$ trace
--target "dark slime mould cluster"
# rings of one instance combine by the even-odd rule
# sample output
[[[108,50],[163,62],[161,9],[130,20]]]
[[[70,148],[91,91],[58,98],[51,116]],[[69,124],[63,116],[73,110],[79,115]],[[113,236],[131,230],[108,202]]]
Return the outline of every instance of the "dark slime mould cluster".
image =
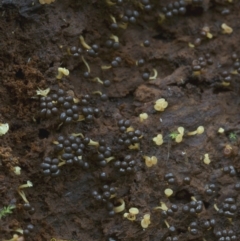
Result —
[[[17,241],[31,240],[44,241],[72,240],[137,241],[224,241],[240,240],[240,209],[239,115],[232,118],[231,105],[239,105],[240,51],[238,41],[240,36],[238,15],[240,4],[238,0],[182,0],[176,1],[146,0],[38,1],[3,1],[0,5],[1,21],[10,22],[14,19],[21,24],[9,33],[13,37],[20,27],[23,31],[38,31],[30,28],[31,22],[52,27],[38,34],[36,45],[41,51],[37,52],[30,46],[25,70],[23,64],[13,59],[14,64],[8,71],[16,70],[14,87],[11,82],[3,81],[3,86],[15,95],[17,119],[25,119],[20,126],[7,115],[8,108],[0,110],[0,140],[7,143],[18,140],[23,146],[18,156],[14,154],[18,147],[13,144],[8,148],[2,143],[0,149],[0,163],[5,169],[0,176],[3,186],[0,190],[3,206],[11,205],[13,211],[6,211],[1,222],[0,240]],[[9,133],[2,126],[8,119],[10,124]],[[217,101],[228,97],[232,100],[220,105]],[[12,47],[5,55],[12,57],[16,51]],[[25,139],[24,130],[29,130],[29,140]],[[32,83],[27,81],[36,75],[38,80]],[[6,188],[8,182],[14,179],[13,186]],[[0,69],[5,65],[0,55]],[[26,36],[26,43],[35,41]],[[36,137],[32,127],[39,130]],[[24,42],[24,36],[17,41]],[[9,178],[3,176],[9,171]]]

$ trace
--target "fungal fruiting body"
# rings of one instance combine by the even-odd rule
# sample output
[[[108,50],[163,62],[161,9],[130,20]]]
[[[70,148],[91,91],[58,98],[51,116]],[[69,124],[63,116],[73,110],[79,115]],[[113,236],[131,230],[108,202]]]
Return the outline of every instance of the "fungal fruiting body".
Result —
[[[175,139],[176,142],[179,143],[181,142],[184,134],[184,128],[183,127],[179,127],[178,130],[179,133]]]
[[[222,134],[222,132],[223,134],[225,130],[221,127],[218,129],[218,133]]]
[[[157,136],[152,139],[155,143],[157,145],[162,145],[163,143],[163,138],[162,134],[158,134]]]
[[[222,30],[222,33],[225,34],[231,34],[233,31],[233,29],[225,23],[224,22],[221,26]]]
[[[205,35],[207,38],[212,39],[213,37],[213,36],[210,32],[210,28],[208,26],[204,26],[202,29],[202,31]]]
[[[123,199],[119,199],[116,201],[120,204],[116,206],[112,209],[116,212],[114,213],[117,213],[122,212],[125,208],[125,201]]]
[[[129,213],[124,213],[123,217],[128,219],[128,220],[132,221],[136,220],[136,216],[139,212],[140,211],[136,208],[133,207],[129,209]]]
[[[19,195],[21,196],[25,203],[29,203],[29,201],[28,201],[24,192],[22,189],[26,188],[31,187],[33,186],[32,182],[28,181],[26,182],[28,183],[19,186],[17,192],[18,190]]]
[[[46,97],[50,91],[50,88],[48,88],[44,90],[43,90],[39,88],[38,89],[36,92],[37,94],[38,95]]]
[[[197,130],[190,132],[189,132],[186,134],[190,136],[193,135],[199,135],[203,133],[204,133],[204,127],[203,126],[199,126],[197,129]]]
[[[21,168],[18,166],[14,166],[16,167],[12,167],[14,168],[12,169],[15,174],[17,175],[21,175]]]
[[[158,99],[155,103],[154,108],[156,111],[164,111],[167,106],[168,106],[168,102],[163,98]]]
[[[209,165],[211,161],[209,157],[209,154],[205,153],[207,154],[204,154],[204,157],[203,162],[207,165]]]
[[[168,209],[168,208],[164,202],[160,202],[160,206],[155,207],[154,210],[155,210],[162,209],[160,210],[167,211]]]
[[[166,188],[164,192],[167,197],[169,197],[173,194],[173,190],[169,188],[167,188],[167,190]]]
[[[142,113],[139,115],[140,121],[141,122],[142,122],[146,120],[147,118],[148,120],[148,114],[146,113]]]
[[[12,239],[8,240],[3,240],[6,241],[24,241],[25,240],[23,236],[20,236],[16,234],[14,234]]]
[[[58,79],[62,79],[64,75],[65,76],[68,76],[69,74],[69,70],[68,69],[59,67],[58,70],[58,75],[55,77]]]
[[[182,142],[183,137],[184,133],[184,128],[182,127],[178,127],[178,133],[174,132],[170,134],[170,137],[173,139],[175,139],[175,142],[179,143]]]
[[[143,217],[142,221],[141,219],[141,224],[142,228],[144,228],[145,229],[146,227],[147,229],[151,222],[150,219],[150,214],[145,214]]]
[[[0,123],[0,136],[1,136],[5,135],[8,131],[9,130],[9,126],[8,123],[2,124],[4,123]]]
[[[158,161],[156,156],[148,157],[150,156],[144,156],[143,158],[145,159],[145,163],[147,167],[152,167],[152,166],[157,164],[157,160]]]

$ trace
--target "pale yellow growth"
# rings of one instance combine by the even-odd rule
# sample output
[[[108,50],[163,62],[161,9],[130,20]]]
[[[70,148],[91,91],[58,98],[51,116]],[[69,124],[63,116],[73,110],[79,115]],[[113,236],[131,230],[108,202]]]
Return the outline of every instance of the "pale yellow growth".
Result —
[[[104,159],[107,161],[107,163],[116,158],[112,156]]]
[[[0,123],[0,136],[2,136],[6,134],[8,132],[9,128],[9,124],[8,123],[2,124],[4,123]]]
[[[146,113],[142,113],[139,115],[140,121],[141,122],[142,122],[147,119],[148,119],[148,114]]]
[[[160,24],[161,26],[162,23],[166,18],[164,14],[162,13],[159,14],[158,24]]]
[[[124,213],[123,217],[128,219],[128,220],[132,221],[136,220],[136,216],[139,212],[140,211],[136,208],[133,207],[129,209],[129,213]]]
[[[236,70],[233,70],[232,69],[231,74],[235,75],[238,75],[238,71]]]
[[[195,48],[195,45],[189,42],[188,45],[190,48]]]
[[[168,188],[164,190],[165,195],[168,197],[169,197],[173,194],[173,190],[169,188]]]
[[[42,4],[50,4],[56,1],[54,0],[39,0],[39,3]]]
[[[65,76],[68,76],[69,74],[69,70],[68,69],[59,67],[58,70],[58,75],[55,77],[58,79],[62,79],[64,75]]]
[[[115,42],[119,42],[119,40],[118,36],[112,34],[110,37],[110,39],[114,40]]]
[[[118,24],[119,27],[123,29],[127,29],[128,25],[128,23],[123,23],[125,22]]]
[[[145,214],[143,217],[142,221],[141,219],[141,224],[142,228],[144,228],[145,229],[146,227],[147,229],[151,222],[150,219],[150,214]]]
[[[158,111],[164,111],[167,106],[168,106],[168,102],[163,98],[161,98],[157,100],[154,106],[154,109]]]
[[[13,172],[17,175],[21,175],[21,168],[18,166],[14,166],[13,168]]]
[[[184,135],[184,128],[182,127],[178,127],[178,130],[179,134]]]
[[[23,190],[20,190],[25,188],[32,187],[33,186],[32,182],[28,181],[26,182],[28,183],[19,186],[17,192],[18,190],[19,195],[21,196],[25,203],[29,203],[29,201],[27,199],[25,194]]]
[[[37,89],[39,90],[36,90],[37,95],[43,96],[46,97],[50,91],[50,88],[48,88],[44,90],[43,90],[39,88]]]
[[[94,141],[90,139],[90,143],[89,141],[88,145],[96,146],[99,146],[99,142]]]
[[[170,227],[169,223],[165,220],[164,221],[168,229]]]
[[[134,128],[131,126],[127,128],[126,132],[130,132],[134,131]]]
[[[197,201],[195,197],[193,196],[191,196],[191,200],[193,201]]]
[[[107,70],[112,68],[112,66],[101,66],[102,71],[103,70]]]
[[[116,194],[112,194],[110,197],[110,199],[117,197],[116,196]]]
[[[128,148],[134,150],[139,150],[140,146],[139,147],[139,143],[135,143],[135,144],[129,146]]]
[[[133,207],[134,208],[130,208],[129,210],[129,214],[130,213],[135,215],[139,213],[139,210],[138,209]]]
[[[157,136],[152,139],[155,143],[157,145],[162,145],[163,143],[163,138],[162,134],[158,134]]]
[[[99,94],[101,97],[102,93],[101,91],[95,91],[91,93],[95,94]]]
[[[199,76],[201,73],[201,71],[193,71],[193,75],[195,76]]]
[[[145,158],[145,163],[147,167],[152,167],[152,166],[157,164],[157,160],[158,161],[156,156],[148,157],[150,156],[143,156],[144,160]]]
[[[34,186],[33,185],[31,181],[27,181],[27,183],[19,186],[18,189],[22,189],[30,187]]]
[[[97,83],[103,84],[103,82],[99,77],[95,77],[93,80],[95,82],[99,82]]]
[[[204,154],[204,159],[203,160],[204,164],[209,165],[211,161],[209,157],[209,154],[205,153],[207,154]]]
[[[182,127],[178,127],[178,133],[180,133],[176,136],[175,141],[178,143],[182,142],[183,137],[184,133],[184,128]]]
[[[149,77],[149,80],[155,80],[157,78],[158,74],[157,70],[155,69],[153,69],[153,75]]]
[[[221,126],[218,130],[218,133],[223,134],[225,131]]]
[[[113,22],[113,23],[117,23],[115,17],[114,18],[111,14],[110,17]]]
[[[206,34],[207,38],[212,39],[213,35],[209,32]]]
[[[81,35],[79,38],[82,45],[85,49],[90,50],[91,48],[85,41],[83,36]]]
[[[218,213],[219,209],[219,207],[218,209],[217,204],[214,204],[214,208]]]
[[[138,6],[143,10],[144,9],[144,5],[142,3],[138,2]]]
[[[192,135],[199,135],[203,133],[204,133],[204,127],[203,126],[199,126],[197,129],[197,130],[190,132],[189,131],[187,135],[191,136]]]
[[[121,204],[119,205],[114,207],[113,209],[115,212],[116,213],[122,212],[125,208],[125,201],[122,199],[118,199],[117,201]]]
[[[226,87],[230,85],[230,82],[221,81],[223,82],[221,83],[223,87],[224,86]]]
[[[178,136],[177,134],[177,137],[175,139],[176,142],[178,143],[182,142],[183,136],[179,134]]]
[[[164,202],[160,202],[160,206],[155,207],[154,210],[155,210],[162,209],[160,210],[167,211],[168,209],[168,208]]]
[[[23,229],[19,228],[13,230],[18,233],[23,234]]]
[[[2,240],[5,241],[24,241],[25,240],[23,236],[20,236],[16,234],[14,234],[12,239],[8,240]]]
[[[59,157],[60,161],[61,159],[62,161],[58,164],[58,167],[60,167],[66,164],[66,161],[65,161],[60,158],[62,157]],[[79,158],[81,161],[82,157],[83,156],[78,156],[78,160]]]
[[[87,62],[83,56],[81,57],[85,65],[86,66],[89,73],[91,72],[90,68]]]
[[[110,6],[116,5],[117,4],[110,1],[111,0],[106,0],[106,3]]]
[[[210,32],[210,28],[207,26],[203,27],[202,29],[205,33],[207,38],[212,39],[213,36]]]
[[[233,29],[225,23],[224,22],[221,26],[222,30],[222,33],[225,34],[231,34],[233,31]]]
[[[85,136],[81,133],[72,133],[71,135],[76,137],[81,136],[83,139],[84,137]],[[54,144],[55,144],[55,143],[54,142]],[[57,144],[58,144],[58,143],[57,142]]]
[[[81,101],[77,98],[73,98],[73,102],[75,103],[79,103]]]

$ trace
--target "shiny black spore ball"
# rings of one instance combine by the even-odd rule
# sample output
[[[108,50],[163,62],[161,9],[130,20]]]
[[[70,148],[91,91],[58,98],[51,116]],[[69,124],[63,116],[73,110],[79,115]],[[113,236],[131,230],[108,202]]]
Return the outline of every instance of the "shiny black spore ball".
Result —
[[[59,118],[61,122],[68,124],[79,119],[79,115],[78,113],[79,109],[77,105],[75,104],[72,96],[67,96],[63,98],[65,99],[64,100],[62,104],[62,110]]]
[[[80,166],[85,169],[89,169],[89,164],[86,160],[85,162],[83,157],[84,151],[86,148],[90,140],[89,138],[82,138],[71,135],[67,136],[68,137],[60,136],[58,138],[58,144],[56,144],[55,149],[60,150],[61,158],[65,163],[67,165],[73,165],[75,164]]]
[[[49,118],[57,114],[58,114],[59,110],[58,109],[57,104],[54,99],[50,96],[46,96],[48,97],[41,97],[40,100],[40,108],[41,108],[40,112],[40,116],[45,118]]]
[[[203,209],[203,202],[201,201],[192,201],[188,204],[183,206],[182,211],[185,213],[189,213],[191,215],[195,215],[201,213]]]
[[[126,155],[122,161],[118,160],[114,162],[114,166],[119,173],[123,175],[133,173],[136,171],[136,166],[137,162],[133,159],[131,155],[127,155],[127,157]]]
[[[53,159],[49,157],[46,157],[41,164],[41,167],[44,175],[47,176],[51,176],[55,177],[60,175],[60,170],[58,166],[59,162],[59,159],[57,158],[53,158]]]

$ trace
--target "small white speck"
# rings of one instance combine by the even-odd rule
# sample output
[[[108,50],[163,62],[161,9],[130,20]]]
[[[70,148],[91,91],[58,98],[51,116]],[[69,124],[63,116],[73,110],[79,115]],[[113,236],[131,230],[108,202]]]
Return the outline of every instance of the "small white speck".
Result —
[[[162,122],[162,118],[159,118],[159,121]]]

